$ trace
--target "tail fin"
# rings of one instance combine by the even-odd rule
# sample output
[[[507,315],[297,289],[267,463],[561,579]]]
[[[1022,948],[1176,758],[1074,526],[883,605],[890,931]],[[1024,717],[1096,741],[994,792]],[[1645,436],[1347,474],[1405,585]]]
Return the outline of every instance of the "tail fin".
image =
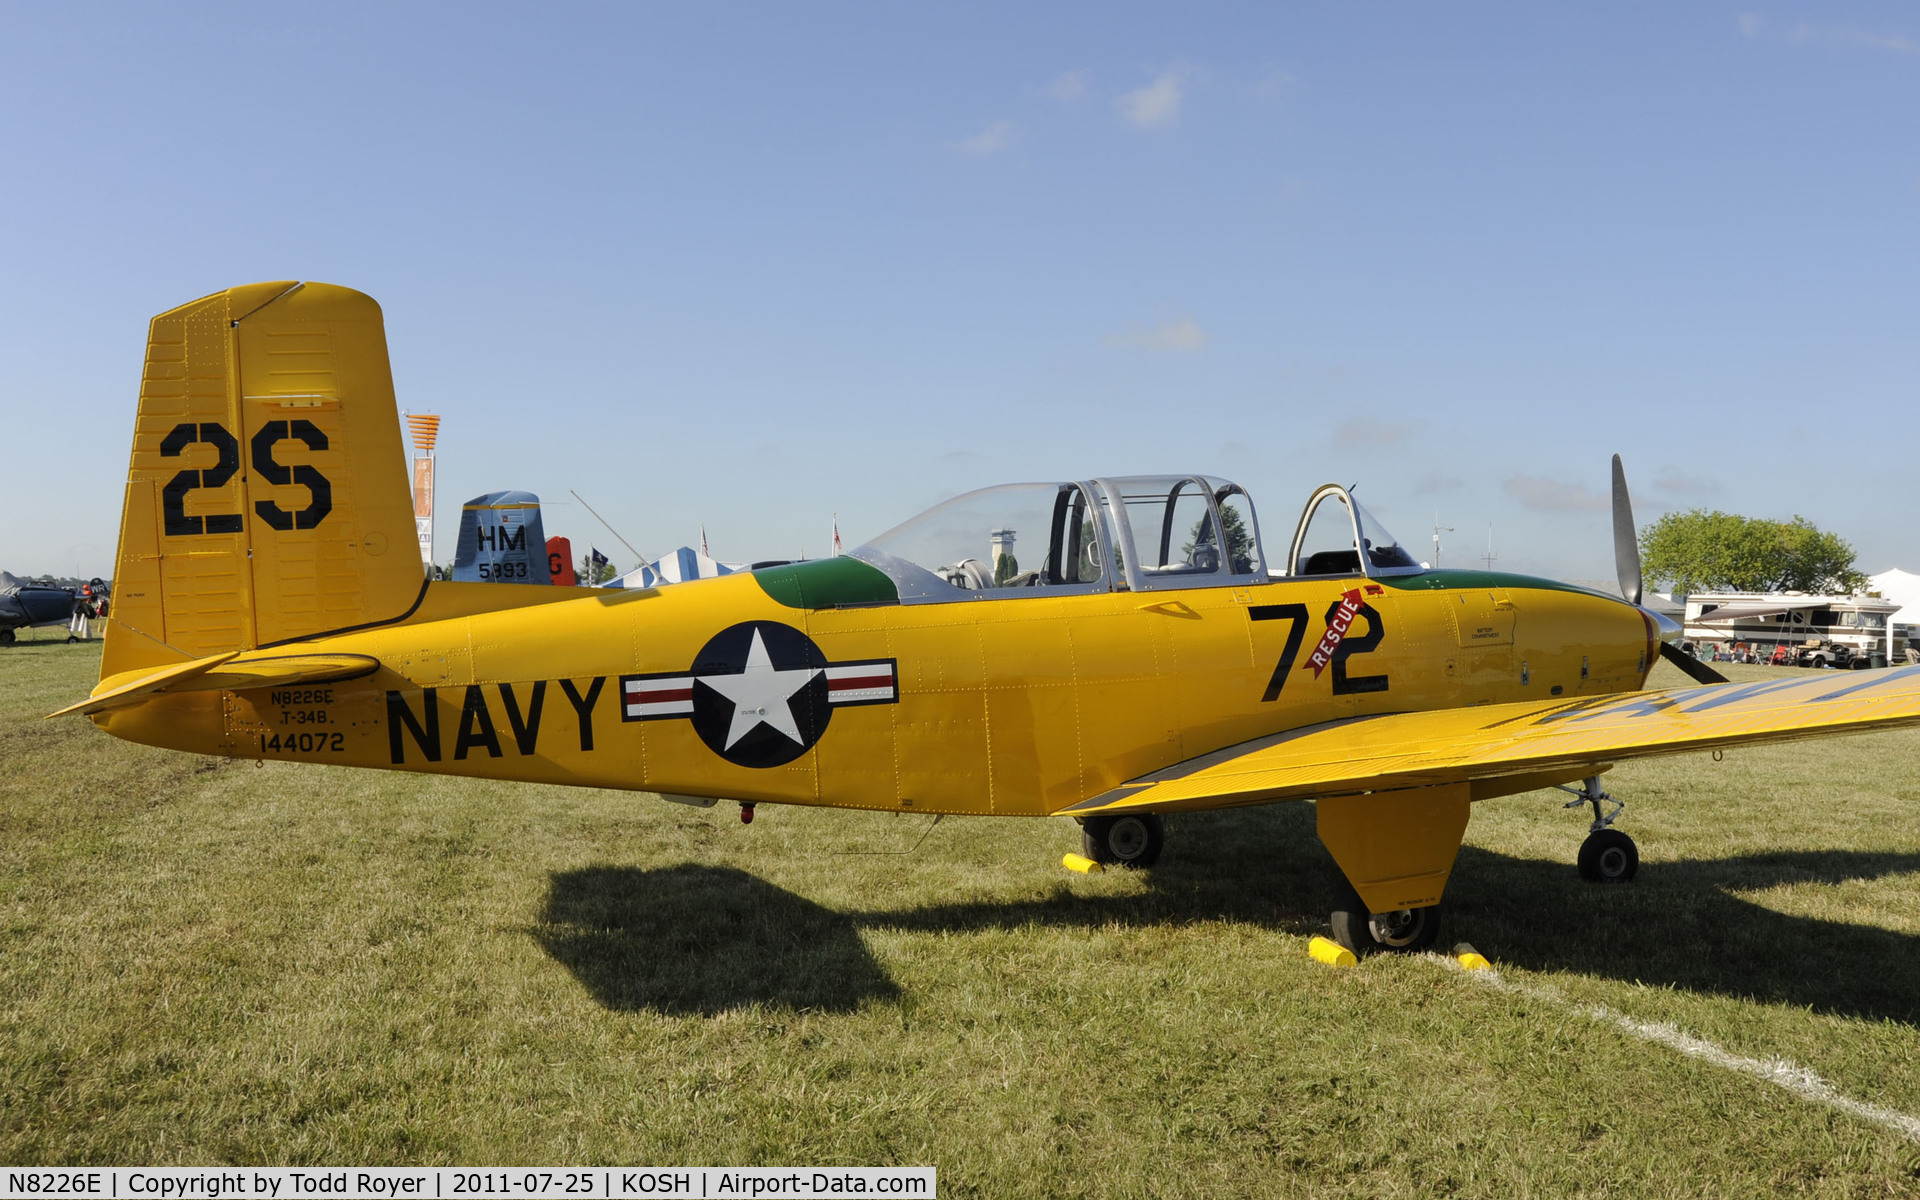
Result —
[[[418,604],[424,585],[380,308],[364,294],[328,284],[277,282],[231,288],[159,315],[150,326],[101,677],[396,619]]]

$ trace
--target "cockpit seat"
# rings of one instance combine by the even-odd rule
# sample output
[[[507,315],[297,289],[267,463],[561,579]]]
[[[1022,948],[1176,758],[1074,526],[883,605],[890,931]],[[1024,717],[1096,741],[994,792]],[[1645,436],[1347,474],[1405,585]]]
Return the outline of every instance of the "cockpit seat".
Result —
[[[1325,575],[1358,574],[1360,569],[1358,552],[1353,550],[1338,551],[1322,551],[1312,554],[1307,560],[1301,574],[1306,575]]]

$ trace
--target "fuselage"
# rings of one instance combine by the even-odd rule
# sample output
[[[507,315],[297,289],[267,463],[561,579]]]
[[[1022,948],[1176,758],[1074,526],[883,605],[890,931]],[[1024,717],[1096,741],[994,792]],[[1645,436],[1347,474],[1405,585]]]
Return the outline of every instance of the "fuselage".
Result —
[[[369,655],[381,666],[360,679],[250,690],[161,693],[92,716],[114,736],[185,751],[772,802],[929,813],[1046,815],[1138,776],[1256,738],[1345,717],[1629,691],[1642,686],[1658,642],[1642,612],[1615,599],[1527,576],[1437,570],[1390,578],[1283,578],[1247,586],[1067,595],[1033,594],[918,606],[888,601],[863,562],[832,559],[637,592],[433,583],[408,617],[378,627],[301,640],[285,652]]]

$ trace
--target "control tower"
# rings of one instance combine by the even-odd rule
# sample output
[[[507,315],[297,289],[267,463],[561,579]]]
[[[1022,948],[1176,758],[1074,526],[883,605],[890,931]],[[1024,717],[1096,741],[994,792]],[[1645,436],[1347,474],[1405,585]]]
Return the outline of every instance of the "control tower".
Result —
[[[995,582],[1003,581],[1018,571],[1017,560],[1014,554],[1016,531],[1011,528],[997,528],[990,531],[991,547],[991,560]],[[1002,560],[1007,560],[1007,565],[1003,567]]]

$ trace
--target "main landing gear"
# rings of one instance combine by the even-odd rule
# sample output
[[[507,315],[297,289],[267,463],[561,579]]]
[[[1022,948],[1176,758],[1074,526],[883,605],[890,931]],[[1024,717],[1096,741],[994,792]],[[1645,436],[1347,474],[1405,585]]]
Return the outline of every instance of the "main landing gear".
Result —
[[[1378,913],[1371,912],[1352,885],[1343,877],[1340,884],[1342,893],[1330,918],[1333,939],[1359,957],[1378,952],[1414,953],[1430,948],[1438,939],[1441,922],[1441,906],[1437,905]]]
[[[1603,883],[1624,883],[1632,880],[1637,872],[1639,858],[1635,842],[1625,833],[1610,826],[1624,808],[1624,802],[1613,798],[1601,788],[1598,775],[1585,778],[1581,789],[1559,784],[1560,789],[1576,797],[1563,806],[1570,809],[1590,804],[1594,815],[1589,834],[1582,845],[1577,860],[1579,873],[1586,881]],[[1612,803],[1612,810],[1602,815],[1602,802]]]
[[[1097,863],[1135,869],[1151,867],[1157,862],[1164,844],[1164,821],[1157,813],[1087,817],[1082,823],[1083,854]]]

